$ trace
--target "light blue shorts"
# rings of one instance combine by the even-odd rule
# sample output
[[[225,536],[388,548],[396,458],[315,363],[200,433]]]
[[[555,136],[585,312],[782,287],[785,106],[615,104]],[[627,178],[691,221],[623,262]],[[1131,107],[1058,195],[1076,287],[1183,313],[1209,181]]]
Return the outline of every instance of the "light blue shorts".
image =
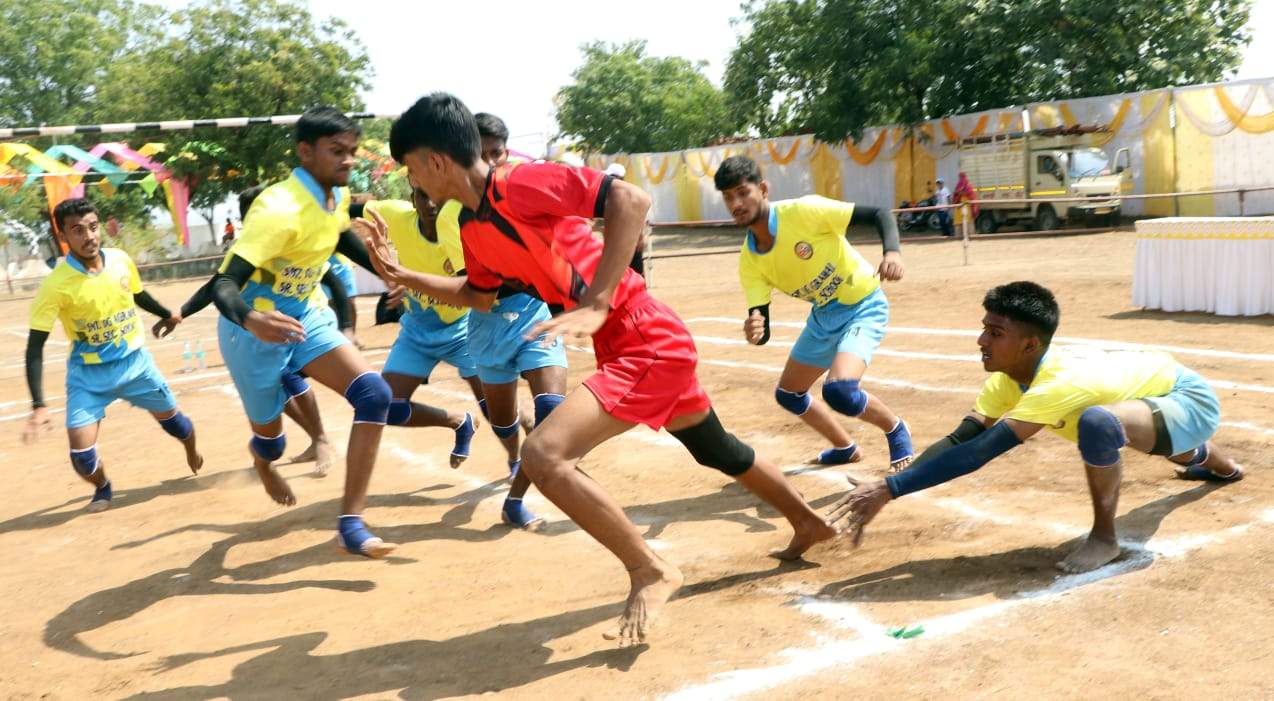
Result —
[[[261,341],[245,329],[221,317],[218,322],[218,337],[222,356],[250,421],[257,424],[266,424],[278,417],[290,395],[283,387],[282,376],[286,373],[296,373],[318,357],[349,342],[338,329],[335,316],[330,307],[308,308],[300,319],[306,334],[306,339],[298,343],[274,344]]]
[[[356,278],[353,268],[347,265],[333,261],[331,264],[331,271],[341,282],[348,296],[352,298],[357,295],[357,289]],[[324,291],[330,300],[331,297],[330,288],[323,284]]]
[[[118,360],[99,364],[72,364],[68,366],[66,378],[67,403],[66,428],[71,429],[96,423],[104,419],[106,407],[117,399],[122,399],[137,407],[150,412],[169,412],[177,407],[174,397],[148,349],[142,347]]]
[[[1171,455],[1178,455],[1198,448],[1213,436],[1219,427],[1220,417],[1219,401],[1212,387],[1196,372],[1183,366],[1178,369],[1176,380],[1172,389],[1168,394],[1160,397],[1150,397],[1143,399],[1159,410],[1171,441]]]
[[[432,323],[415,318],[425,315],[418,311],[404,315],[400,320],[400,330],[381,372],[417,377],[427,381],[438,362],[445,362],[457,368],[462,378],[470,378],[478,372],[470,356],[468,340],[469,314],[450,324]],[[429,314],[436,322],[436,317]]]
[[[847,306],[837,301],[832,301],[811,310],[804,329],[791,350],[791,358],[806,365],[822,368],[830,368],[837,353],[851,353],[862,359],[865,364],[870,364],[875,351],[884,338],[889,318],[889,304],[882,290],[878,289],[855,304]]]
[[[546,367],[567,367],[565,349],[560,337],[549,347],[541,346],[540,340],[528,340],[524,337],[534,326],[552,317],[545,302],[525,294],[516,294],[499,300],[489,312],[471,312],[469,316],[469,349],[481,381],[488,384],[503,384],[515,382],[522,373]]]

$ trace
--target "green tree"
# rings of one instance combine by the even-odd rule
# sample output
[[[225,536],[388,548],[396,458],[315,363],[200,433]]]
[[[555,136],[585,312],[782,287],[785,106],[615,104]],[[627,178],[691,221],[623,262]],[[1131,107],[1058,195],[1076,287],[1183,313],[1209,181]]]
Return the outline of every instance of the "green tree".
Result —
[[[857,134],[866,126],[896,123],[913,125],[926,119],[1032,102],[1084,97],[1220,80],[1226,71],[1235,67],[1249,38],[1245,30],[1251,0],[1126,0],[1116,3],[1099,0],[967,0],[879,2],[875,0],[755,0],[744,7],[747,30],[730,56],[724,82],[732,107],[748,119],[749,126],[767,135],[793,130],[811,130],[822,139],[837,140]]]
[[[316,21],[303,4],[289,0],[202,0],[172,15],[166,39],[118,64],[99,93],[100,111],[108,120],[141,121],[207,117],[251,116],[296,113],[323,103],[354,112],[364,108],[359,93],[368,86],[372,67],[360,39],[340,20]],[[168,165],[192,181],[191,205],[213,226],[211,210],[231,195],[253,185],[282,179],[294,164],[292,127],[254,126],[244,128],[176,133],[155,139],[167,143]]]
[[[706,144],[715,138],[735,133],[739,120],[727,107],[724,93],[703,75],[704,64],[677,57],[660,58],[647,55],[645,42],[636,41],[623,44],[590,43],[582,46],[583,63],[573,74],[574,82],[560,90],[556,98],[557,118],[563,136],[577,139],[585,149],[611,153],[673,150]]]

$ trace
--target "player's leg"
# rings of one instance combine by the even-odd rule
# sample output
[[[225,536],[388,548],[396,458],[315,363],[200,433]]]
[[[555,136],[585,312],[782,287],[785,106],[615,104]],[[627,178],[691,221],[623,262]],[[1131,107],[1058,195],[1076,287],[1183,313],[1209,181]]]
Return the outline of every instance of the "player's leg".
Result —
[[[335,450],[325,431],[315,393],[310,385],[298,374],[289,372],[283,375],[282,381],[289,398],[284,407],[284,413],[304,429],[311,441],[308,448],[293,458],[291,462],[300,462],[315,461],[313,474],[317,477],[325,477],[334,462]]]
[[[448,360],[453,353],[463,352],[464,344],[463,334],[457,336],[454,328],[446,327],[428,332],[423,332],[404,322],[382,369],[382,373],[394,393],[389,414],[389,425],[413,427],[447,427],[454,431],[454,442],[450,457],[450,466],[455,469],[469,457],[471,440],[479,423],[469,412],[457,412],[411,401],[411,396],[419,385],[427,382],[434,369],[441,360]]]
[[[609,415],[598,400],[588,389],[582,387],[574,390],[528,438],[522,450],[523,469],[546,497],[584,530],[619,559],[630,576],[631,590],[621,622],[621,633],[626,643],[644,640],[650,620],[681,585],[682,576],[679,570],[656,555],[614,499],[597,483],[575,468],[577,461],[602,442],[629,429],[635,425]]]
[[[880,398],[865,391],[860,385],[868,367],[885,334],[889,317],[889,305],[883,291],[877,290],[854,305],[842,305],[836,301],[813,311],[807,324],[822,329],[832,340],[834,353],[828,375],[822,390],[823,398],[837,412],[860,419],[880,429],[885,435],[890,452],[890,466],[892,470],[900,470],[912,461],[914,453],[908,427]]]
[[[1156,443],[1150,453],[1166,457],[1177,465],[1176,473],[1179,478],[1189,480],[1201,480],[1225,483],[1241,480],[1244,475],[1243,467],[1223,452],[1212,440],[1220,424],[1220,410],[1219,401],[1212,387],[1193,370],[1183,367],[1179,371],[1173,388],[1166,396],[1143,399],[1150,406],[1156,430]]]
[[[1078,425],[1078,447],[1083,460],[1094,513],[1093,526],[1084,543],[1057,565],[1066,572],[1081,572],[1095,569],[1117,558],[1120,553],[1115,524],[1115,520],[1123,467],[1120,451],[1125,445],[1149,454],[1156,442],[1156,432],[1150,406],[1141,400],[1131,400],[1105,406],[1090,407],[1081,414]]]
[[[528,381],[533,396],[535,425],[542,423],[564,400],[566,377],[566,368],[556,364],[524,370],[521,375]],[[514,470],[511,487],[502,508],[502,519],[507,523],[526,529],[533,530],[543,524],[543,519],[537,516],[525,506],[524,496],[531,485],[530,477],[520,471]]]
[[[93,486],[95,490],[92,498],[85,509],[90,512],[99,512],[109,508],[113,494],[111,485],[103,464],[98,455],[96,446],[101,421],[94,421],[87,424],[67,428],[70,450],[70,460],[73,468],[79,477]]]
[[[273,419],[262,422],[249,420],[253,436],[249,442],[249,450],[253,459],[253,465],[268,495],[276,502],[285,506],[293,506],[296,502],[296,498],[287,482],[274,468],[274,464],[282,459],[286,446],[286,437],[281,413]]]
[[[832,448],[823,451],[809,462],[824,464],[841,464],[859,461],[861,457],[851,435],[839,422],[836,416],[826,403],[813,397],[809,391],[815,381],[826,372],[827,368],[807,364],[789,356],[775,391],[775,399],[782,408],[797,416],[831,443]]]
[[[178,408],[175,398],[147,348],[141,348],[117,363],[128,365],[125,375],[120,378],[115,390],[117,395],[130,403],[151,413],[166,433],[180,441],[184,447],[188,469],[195,474],[202,466],[204,460],[198,450],[194,426],[188,417]]]
[[[812,546],[835,535],[834,529],[807,504],[774,463],[756,454],[754,450],[724,429],[714,411],[710,408],[678,416],[670,420],[666,427],[671,434],[683,443],[700,464],[716,469],[733,478],[783,515],[795,531],[787,548],[771,553],[775,557],[786,560],[797,559]]]
[[[390,411],[392,392],[384,378],[372,369],[358,351],[347,342],[332,346],[303,366],[308,376],[344,396],[354,409],[354,418],[346,453],[346,478],[340,518],[340,544],[349,552],[370,557],[384,557],[396,547],[384,542],[367,530],[362,520],[370,479],[375,463],[382,433]],[[307,324],[307,344],[316,339]]]

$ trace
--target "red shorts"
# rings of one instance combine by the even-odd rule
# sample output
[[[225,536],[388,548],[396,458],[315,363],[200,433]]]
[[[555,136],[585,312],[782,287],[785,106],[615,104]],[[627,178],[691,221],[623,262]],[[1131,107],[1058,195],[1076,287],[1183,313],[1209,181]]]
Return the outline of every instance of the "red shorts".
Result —
[[[608,414],[623,421],[644,424],[658,431],[675,417],[709,409],[712,404],[696,378],[697,351],[691,334],[676,314],[664,304],[643,292],[629,299],[619,309],[613,310],[603,325],[592,337],[598,371],[584,381],[584,385],[594,394]]]

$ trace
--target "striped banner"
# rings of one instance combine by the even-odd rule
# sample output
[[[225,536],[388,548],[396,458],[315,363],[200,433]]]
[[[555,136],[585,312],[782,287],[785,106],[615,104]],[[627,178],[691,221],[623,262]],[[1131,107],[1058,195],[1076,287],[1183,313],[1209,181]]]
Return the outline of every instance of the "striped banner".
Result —
[[[293,125],[301,118],[300,114],[263,117],[247,117],[212,119],[178,120],[153,122],[118,123],[111,124],[0,128],[0,139],[51,136],[62,136],[78,134],[110,134],[188,130],[200,128],[237,128],[255,125],[271,125],[280,126]],[[360,112],[347,114],[352,119],[396,119],[398,114],[387,115]]]

